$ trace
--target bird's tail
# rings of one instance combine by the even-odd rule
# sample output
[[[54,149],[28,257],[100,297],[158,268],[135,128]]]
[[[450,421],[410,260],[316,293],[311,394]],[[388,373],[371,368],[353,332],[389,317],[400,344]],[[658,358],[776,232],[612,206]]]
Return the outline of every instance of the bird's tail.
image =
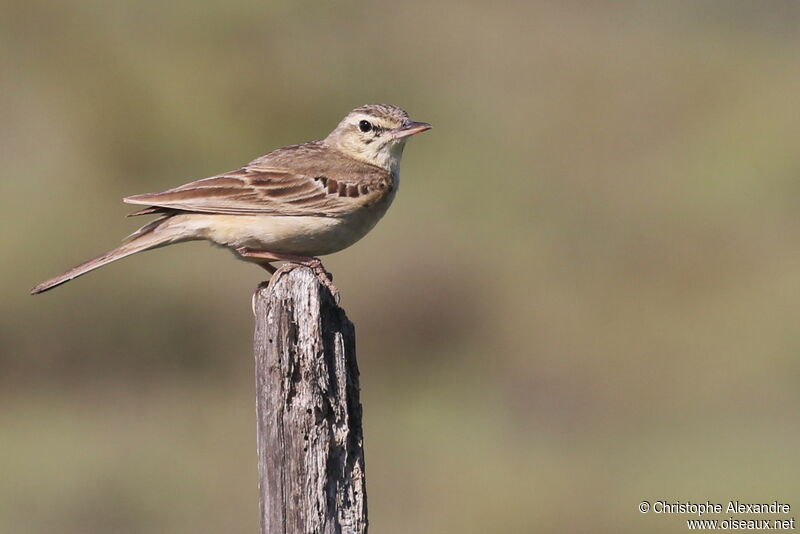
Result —
[[[33,295],[47,291],[93,270],[115,261],[139,252],[155,248],[183,240],[180,229],[164,223],[169,220],[169,216],[150,222],[130,236],[128,240],[120,246],[97,257],[84,262],[55,277],[41,283],[32,288],[30,292]]]

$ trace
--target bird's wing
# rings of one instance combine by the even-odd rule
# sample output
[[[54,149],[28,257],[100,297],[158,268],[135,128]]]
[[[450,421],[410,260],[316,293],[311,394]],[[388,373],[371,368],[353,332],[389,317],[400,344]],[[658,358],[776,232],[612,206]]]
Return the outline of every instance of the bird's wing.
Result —
[[[297,149],[305,145],[284,148],[262,157],[237,170],[192,182],[163,192],[136,195],[123,199],[127,203],[194,212],[229,214],[251,214],[298,215],[340,217],[379,201],[392,190],[391,174],[381,168],[355,161],[338,154],[329,154],[321,150]],[[290,152],[303,152],[292,158]],[[150,211],[146,209],[135,214]]]

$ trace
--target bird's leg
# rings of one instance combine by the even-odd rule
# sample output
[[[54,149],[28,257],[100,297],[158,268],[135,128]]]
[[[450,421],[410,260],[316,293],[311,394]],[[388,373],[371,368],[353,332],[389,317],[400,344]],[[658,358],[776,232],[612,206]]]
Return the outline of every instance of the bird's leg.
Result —
[[[274,274],[277,270],[277,268],[272,265],[268,262],[259,262],[258,265],[266,270],[271,274]]]
[[[259,264],[273,274],[273,279],[277,279],[274,275],[277,272],[287,272],[299,265],[310,267],[323,285],[328,288],[332,295],[338,299],[338,290],[332,281],[333,277],[330,273],[326,271],[320,259],[315,257],[278,253],[268,251],[251,249],[246,247],[240,247],[235,250],[241,257],[265,260],[268,260]],[[286,261],[288,263],[275,270],[268,262],[271,261]]]

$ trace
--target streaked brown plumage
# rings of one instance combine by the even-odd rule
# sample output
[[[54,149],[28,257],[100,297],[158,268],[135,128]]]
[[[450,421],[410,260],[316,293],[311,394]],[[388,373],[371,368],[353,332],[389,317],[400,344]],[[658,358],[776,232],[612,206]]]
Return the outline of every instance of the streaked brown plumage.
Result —
[[[411,122],[406,113],[398,107],[383,105],[366,105],[351,111],[326,139],[280,148],[236,170],[196,181],[158,193],[148,193],[124,198],[125,202],[148,206],[130,215],[157,215],[161,217],[140,228],[121,246],[38,285],[31,290],[31,294],[38,294],[97,268],[132,254],[178,242],[203,239],[234,249],[241,258],[258,263],[274,272],[269,262],[285,260],[320,266],[317,256],[333,253],[349,246],[365,235],[385,213],[395,196],[399,182],[399,164],[407,136],[430,129],[430,124]]]
[[[393,191],[393,178],[390,170],[359,161],[333,150],[322,141],[313,142],[281,148],[256,160],[237,170],[193,182],[162,192],[137,195],[125,198],[124,202],[207,213],[250,214],[312,215],[326,217],[341,216],[378,202]]]

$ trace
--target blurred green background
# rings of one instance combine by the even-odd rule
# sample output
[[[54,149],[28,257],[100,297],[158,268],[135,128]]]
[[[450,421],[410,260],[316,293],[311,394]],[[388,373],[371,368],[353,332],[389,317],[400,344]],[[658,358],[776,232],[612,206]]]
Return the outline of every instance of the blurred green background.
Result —
[[[364,103],[389,102],[436,127],[407,146],[400,193],[388,215],[363,242],[326,260],[357,330],[362,382],[371,531],[377,533],[684,532],[686,516],[640,515],[640,500],[785,502],[800,509],[800,358],[800,214],[800,112],[800,4],[791,1],[551,2],[351,2],[4,0],[0,8],[0,181],[3,305],[0,311],[0,532],[41,534],[257,532],[257,519],[250,297],[263,272],[201,242],[136,255],[35,299],[26,292],[34,284],[114,245],[137,226],[121,196],[163,189],[231,169],[279,146],[325,136],[348,110]]]

